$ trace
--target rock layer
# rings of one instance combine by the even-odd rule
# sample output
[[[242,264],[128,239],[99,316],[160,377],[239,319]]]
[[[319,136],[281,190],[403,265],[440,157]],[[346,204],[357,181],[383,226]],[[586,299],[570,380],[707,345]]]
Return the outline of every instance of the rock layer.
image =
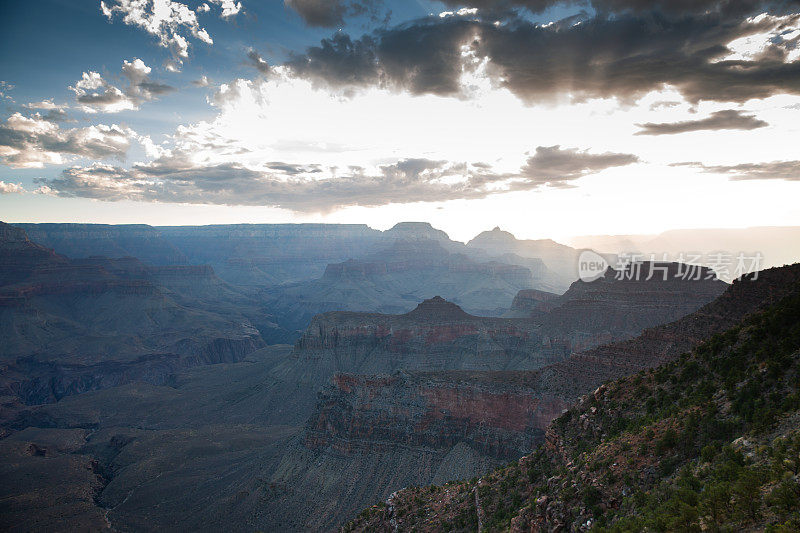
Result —
[[[403,372],[388,376],[363,376],[337,373],[331,384],[321,393],[316,411],[307,424],[304,444],[311,449],[329,448],[344,453],[352,453],[356,450],[373,452],[398,445],[436,449],[449,449],[461,443],[490,458],[504,460],[516,458],[530,450],[543,439],[542,422],[560,413],[562,406],[543,403],[531,395],[531,391],[522,387],[481,380],[479,375],[461,375],[457,381],[451,379],[452,373],[412,373]]]
[[[560,343],[544,341],[535,323],[523,320],[477,317],[468,314],[455,304],[438,297],[425,301],[412,311],[403,315],[390,315],[334,312],[317,316],[297,343],[294,354],[297,358],[329,369],[328,376],[335,372],[390,373],[400,369],[411,370],[482,369],[536,368],[568,356],[569,350]]]

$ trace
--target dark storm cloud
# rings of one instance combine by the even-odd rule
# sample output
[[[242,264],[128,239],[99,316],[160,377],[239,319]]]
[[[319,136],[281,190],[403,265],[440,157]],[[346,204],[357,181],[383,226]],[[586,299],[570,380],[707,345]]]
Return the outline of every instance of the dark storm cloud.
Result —
[[[671,166],[685,166],[699,169],[708,173],[727,175],[734,180],[775,180],[800,181],[800,161],[794,160],[790,161],[777,161],[762,163],[751,163],[727,166],[723,165],[706,165],[698,162],[678,163]]]
[[[136,85],[139,89],[145,92],[149,97],[166,94],[172,92],[176,90],[175,88],[166,84],[156,82],[148,81],[143,81]]]
[[[338,33],[329,39],[324,39],[318,47],[309,48],[305,54],[296,56],[287,64],[296,74],[319,83],[340,87],[361,87],[375,85],[407,90],[415,94],[432,93],[442,95],[454,95],[460,91],[459,80],[463,65],[461,50],[462,45],[470,41],[475,32],[475,23],[463,20],[457,20],[444,23],[419,23],[379,32],[376,36],[365,36],[356,40],[343,33]]]
[[[538,147],[534,155],[528,159],[526,164],[521,170],[521,175],[526,178],[526,184],[534,186],[546,185],[555,186],[567,186],[570,182],[587,175],[596,173],[609,168],[625,166],[638,162],[639,158],[631,154],[614,153],[592,154],[587,151],[580,151],[576,149],[562,149],[559,145],[550,147]]]
[[[599,15],[579,21],[572,18],[545,27],[517,18],[498,24],[490,20],[455,16],[427,18],[389,29],[381,29],[357,39],[341,32],[291,59],[288,65],[296,74],[333,87],[349,89],[374,85],[420,94],[455,95],[461,91],[460,78],[464,69],[473,68],[475,58],[488,60],[488,71],[495,81],[529,103],[558,99],[569,93],[573,98],[606,97],[633,98],[668,85],[675,86],[688,101],[712,100],[740,102],[781,93],[800,93],[800,62],[785,62],[786,55],[797,44],[776,38],[761,55],[750,60],[722,60],[729,52],[726,45],[737,38],[786,29],[800,17],[796,15],[788,20],[766,17],[753,21],[716,11],[698,15],[669,16],[655,12],[625,13],[612,16]]]
[[[734,110],[723,110],[711,114],[708,118],[670,123],[654,123],[636,124],[642,129],[635,135],[667,135],[706,130],[752,130],[769,126],[768,122],[758,119],[753,115],[745,115],[742,111]]]
[[[393,164],[380,166],[377,173],[367,173],[362,167],[350,166],[346,173],[325,179],[310,177],[321,170],[318,166],[279,162],[269,163],[264,171],[254,170],[232,163],[203,166],[193,165],[188,157],[180,154],[162,158],[148,164],[135,165],[130,169],[100,164],[66,169],[58,178],[37,180],[58,196],[92,198],[112,201],[124,200],[235,205],[277,206],[301,212],[324,212],[346,206],[377,206],[395,203],[427,202],[481,198],[506,191],[532,190],[546,185],[563,186],[570,181],[614,167],[636,163],[639,159],[629,154],[591,154],[585,151],[555,147],[538,147],[518,173],[497,173],[484,163],[474,164],[423,159],[403,159]]]
[[[256,50],[252,48],[248,50],[247,54],[248,63],[252,66],[257,70],[263,74],[268,74],[270,70],[269,64]]]
[[[378,0],[285,0],[285,5],[298,13],[309,26],[317,27],[332,28],[343,25],[345,17],[368,15],[374,20],[378,18],[382,1]]]
[[[338,33],[331,38],[322,40],[320,46],[309,48],[305,55],[295,55],[288,64],[297,75],[319,82],[335,86],[357,87],[378,84],[380,80],[379,67],[376,47],[377,43],[368,35],[354,42],[348,34]]]

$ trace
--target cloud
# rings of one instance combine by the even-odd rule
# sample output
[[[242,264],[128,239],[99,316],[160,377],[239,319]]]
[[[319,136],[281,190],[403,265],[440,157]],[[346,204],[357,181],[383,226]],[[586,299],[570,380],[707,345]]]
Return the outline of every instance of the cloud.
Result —
[[[131,138],[135,138],[136,134],[130,129],[116,125],[94,125],[82,128],[62,129],[56,124],[45,119],[38,113],[28,118],[19,113],[13,113],[0,128],[0,162],[14,168],[40,168],[47,164],[62,164],[69,160],[69,156],[102,159],[109,158],[123,160],[130,145]]]
[[[52,99],[48,99],[37,102],[32,102],[22,105],[28,109],[49,110],[56,110],[65,109],[69,106],[63,105],[55,104]]]
[[[141,59],[135,58],[131,61],[124,60],[122,68],[122,74],[128,81],[128,86],[122,90],[106,81],[99,73],[92,71],[84,72],[81,79],[68,88],[76,94],[76,99],[84,111],[92,113],[97,112],[113,113],[128,110],[137,110],[142,103],[153,100],[164,94],[176,90],[171,86],[153,81],[149,77],[151,70]]]
[[[22,194],[26,192],[23,186],[19,183],[8,183],[0,180],[0,195],[11,194]]]
[[[691,14],[696,9],[687,7],[688,14],[677,16],[635,9],[610,16],[602,13],[573,17],[543,26],[518,17],[499,22],[489,17],[462,16],[430,17],[391,28],[382,28],[356,39],[342,31],[290,59],[285,66],[298,76],[332,88],[350,90],[374,86],[417,93],[464,97],[468,92],[460,78],[478,65],[485,65],[486,74],[496,86],[506,87],[526,103],[611,97],[630,100],[671,85],[693,104],[703,100],[740,102],[782,93],[800,94],[800,61],[789,60],[796,43],[780,39],[781,33],[800,24],[800,14],[782,16],[732,17],[730,9]],[[735,52],[727,45],[748,36],[766,36],[758,53],[746,58],[728,57]]]
[[[535,186],[548,185],[556,187],[569,186],[569,182],[576,180],[582,177],[615,167],[625,166],[639,162],[639,158],[633,154],[613,153],[593,154],[575,149],[563,149],[559,146],[543,147],[539,146],[521,170],[521,174],[526,180],[527,185]]]
[[[800,181],[800,161],[794,160],[788,161],[776,161],[761,163],[750,163],[734,165],[708,165],[698,162],[675,163],[671,166],[685,166],[699,169],[707,173],[726,175],[732,179],[737,181],[746,180],[773,180]]]
[[[324,170],[318,165],[272,162],[257,170],[233,162],[210,165],[195,164],[186,153],[174,152],[147,164],[138,164],[129,169],[102,164],[67,169],[57,178],[36,180],[58,196],[91,198],[112,201],[123,200],[210,204],[275,206],[302,212],[326,212],[346,206],[375,206],[397,203],[427,202],[480,198],[503,192],[536,189],[545,185],[562,186],[567,182],[613,167],[635,163],[639,159],[629,154],[596,154],[556,146],[537,148],[535,153],[518,173],[497,173],[486,165],[417,158],[402,159],[394,163],[379,166],[375,173],[353,165],[344,174],[332,169],[327,177],[318,177]]]
[[[308,26],[330,28],[342,26],[346,17],[367,15],[376,21],[379,15],[379,8],[382,4],[382,0],[285,0],[284,4],[298,13]]]
[[[198,79],[191,82],[193,86],[200,87],[207,87],[210,85],[210,81],[206,75],[204,75]]]
[[[708,118],[670,123],[653,123],[637,124],[641,129],[635,135],[667,135],[706,130],[751,130],[769,126],[768,122],[758,119],[753,115],[745,115],[742,111],[734,110],[723,110],[712,113]]]
[[[207,3],[201,4],[195,12],[183,3],[166,0],[111,0],[107,3],[101,0],[100,5],[102,13],[111,21],[116,15],[120,15],[124,24],[138,27],[156,37],[160,46],[167,48],[171,51],[173,58],[169,64],[174,69],[179,69],[183,61],[188,58],[189,42],[188,37],[192,37],[209,45],[213,45],[213,40],[206,30],[200,26],[196,12],[206,13],[211,10]],[[234,16],[242,10],[242,3],[230,0],[208,0],[221,8],[220,17],[227,18]]]
[[[673,101],[663,100],[655,102],[650,105],[650,110],[653,111],[661,109],[665,109],[677,107],[677,106],[681,105],[681,102]]]
[[[0,80],[0,99],[5,99],[9,100],[13,102],[13,97],[9,94],[15,87],[14,85],[6,81]]]
[[[455,96],[462,92],[461,76],[467,66],[463,53],[462,47],[469,44],[476,34],[476,24],[456,18],[454,22],[436,23],[425,23],[377,32],[376,36],[366,36],[354,41],[346,33],[338,33],[329,39],[322,40],[320,46],[309,48],[304,55],[296,55],[286,65],[296,75],[313,81],[317,85],[336,87],[361,88],[375,86],[407,91],[413,94],[433,94],[445,96]]]
[[[65,104],[56,104],[51,98],[37,102],[31,102],[22,106],[28,109],[33,109],[47,112],[40,117],[43,119],[52,122],[62,122],[67,120],[67,114],[66,110],[70,107]]]
[[[241,2],[237,2],[232,0],[208,0],[222,8],[220,16],[224,18],[229,18],[234,16],[238,14],[242,10],[242,6]]]
[[[246,54],[250,65],[263,74],[267,74],[271,71],[268,63],[256,50],[251,48]]]

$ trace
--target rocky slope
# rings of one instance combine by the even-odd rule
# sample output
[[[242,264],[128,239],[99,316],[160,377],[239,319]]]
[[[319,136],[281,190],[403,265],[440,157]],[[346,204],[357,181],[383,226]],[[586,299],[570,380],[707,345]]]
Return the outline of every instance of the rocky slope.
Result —
[[[405,489],[365,512],[347,526],[349,531],[445,530],[582,531],[591,529],[617,531],[726,529],[791,531],[800,526],[800,481],[796,466],[800,449],[800,389],[800,265],[767,271],[759,280],[741,280],[713,304],[683,325],[690,340],[681,345],[685,348],[702,328],[705,332],[722,331],[683,355],[673,354],[663,366],[601,386],[556,420],[548,430],[545,446],[509,466],[479,479],[423,489]]]
[[[274,423],[302,424],[315,410],[317,391],[330,383],[331,378],[338,373],[373,374],[391,374],[397,371],[439,371],[457,369],[501,370],[511,368],[537,368],[551,361],[560,360],[568,356],[569,350],[564,345],[543,340],[532,322],[521,320],[478,317],[470,315],[451,302],[438,297],[420,303],[412,312],[401,315],[389,315],[369,313],[333,312],[316,316],[303,335],[295,344],[292,354],[275,371],[278,382],[274,387],[276,398],[284,398],[271,407]]]
[[[270,371],[276,362],[284,358],[290,347],[271,347],[248,354],[243,361],[176,371],[169,384],[159,385],[140,381],[62,398],[58,403],[26,407],[12,422],[0,426],[0,529],[7,531],[56,530],[128,531],[132,530],[267,531],[280,526],[280,510],[273,516],[263,516],[263,504],[274,491],[267,483],[288,444],[300,428],[268,425],[263,407],[270,393]]]

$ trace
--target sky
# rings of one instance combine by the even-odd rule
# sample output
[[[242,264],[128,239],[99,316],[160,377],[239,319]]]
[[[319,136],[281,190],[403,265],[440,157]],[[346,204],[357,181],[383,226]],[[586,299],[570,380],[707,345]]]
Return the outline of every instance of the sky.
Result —
[[[145,223],[155,225],[301,222],[364,223],[383,230],[400,221],[428,221],[460,241],[498,225],[522,238],[567,238],[578,235],[659,233],[670,229],[800,225],[800,1],[732,0],[442,0],[209,0],[202,2],[159,0],[48,0],[0,4],[0,219],[9,222]]]

